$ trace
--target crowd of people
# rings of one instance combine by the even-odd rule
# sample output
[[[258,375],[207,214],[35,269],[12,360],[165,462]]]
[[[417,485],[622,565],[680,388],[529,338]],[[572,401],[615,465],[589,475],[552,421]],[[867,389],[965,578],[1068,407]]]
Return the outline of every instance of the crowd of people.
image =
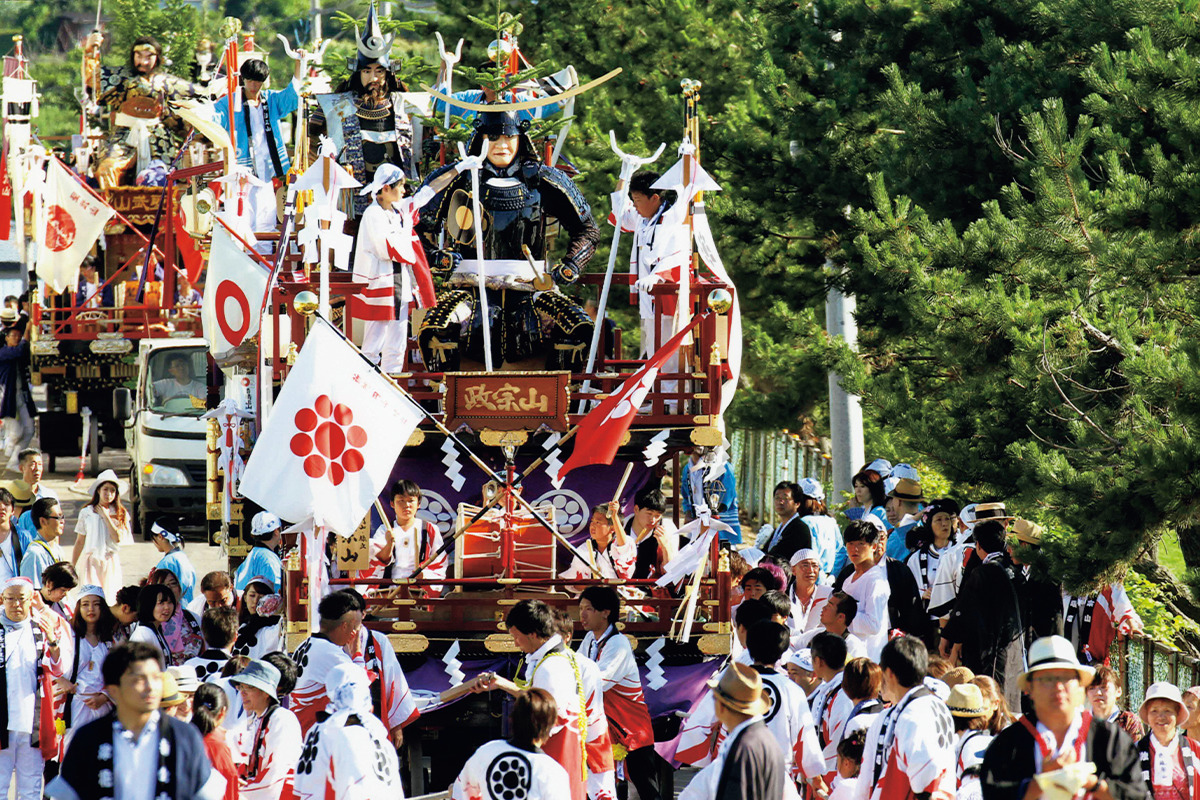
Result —
[[[1119,583],[1085,598],[1071,595],[1029,565],[1042,533],[1036,524],[1010,517],[1000,502],[959,505],[946,498],[926,502],[915,469],[876,460],[855,475],[857,502],[840,529],[817,481],[783,482],[774,491],[779,522],[760,531],[754,544],[723,542],[735,580],[730,658],[670,736],[650,718],[641,669],[619,622],[644,612],[627,592],[605,585],[581,589],[574,614],[532,598],[509,607],[503,624],[524,657],[512,675],[486,672],[468,681],[469,691],[511,694],[507,739],[489,742],[468,757],[449,795],[464,800],[567,797],[573,800],[670,797],[667,766],[698,768],[680,797],[870,800],[912,796],[1034,800],[1042,793],[1061,800],[1086,793],[1103,800],[1191,793],[1196,785],[1200,690],[1151,685],[1136,713],[1120,707],[1122,681],[1107,657],[1113,638],[1141,627]],[[98,477],[76,523],[77,543],[68,561],[57,544],[65,523],[62,509],[30,468],[25,508],[0,487],[0,553],[4,554],[1,698],[7,722],[0,748],[0,780],[21,798],[164,797],[382,797],[403,792],[397,752],[421,711],[386,635],[364,625],[369,603],[352,587],[339,588],[319,600],[319,629],[289,654],[282,633],[281,520],[263,511],[251,521],[255,547],[234,574],[214,570],[198,580],[177,534],[157,524],[150,535],[162,558],[144,581],[123,585],[118,548],[129,539],[122,483],[112,472]],[[587,546],[564,575],[582,578],[590,566],[613,578],[658,576],[687,542],[661,518],[666,502],[657,490],[644,490],[626,519],[609,503],[594,510]],[[381,525],[372,538],[369,577],[402,579],[443,544],[438,530],[419,517],[420,487],[404,481],[391,488],[396,524]]]

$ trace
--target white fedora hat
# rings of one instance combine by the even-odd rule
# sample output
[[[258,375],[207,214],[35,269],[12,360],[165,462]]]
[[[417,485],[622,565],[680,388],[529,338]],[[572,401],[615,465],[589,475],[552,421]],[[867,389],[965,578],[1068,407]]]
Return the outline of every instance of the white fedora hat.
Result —
[[[1030,676],[1035,672],[1051,670],[1076,670],[1082,684],[1086,686],[1095,675],[1095,669],[1080,664],[1073,646],[1068,640],[1060,636],[1048,636],[1036,640],[1029,649],[1028,670],[1020,676],[1019,688],[1023,690],[1027,688]]]

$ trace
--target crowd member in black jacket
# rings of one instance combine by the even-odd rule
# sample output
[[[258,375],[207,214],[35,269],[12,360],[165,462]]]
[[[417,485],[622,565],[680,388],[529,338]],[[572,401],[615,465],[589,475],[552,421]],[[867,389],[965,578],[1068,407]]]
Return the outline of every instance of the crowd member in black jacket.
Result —
[[[1083,789],[1093,800],[1149,800],[1150,793],[1142,777],[1138,751],[1132,739],[1114,723],[1094,718],[1083,706],[1083,690],[1095,674],[1091,668],[1080,665],[1070,641],[1056,635],[1037,640],[1029,652],[1029,669],[1020,678],[1021,689],[1029,695],[1034,710],[1000,733],[985,752],[981,779],[984,800],[1038,800],[1045,793],[1035,780],[1037,774],[1052,773],[1074,763],[1092,763],[1096,772],[1078,777],[1083,785],[1069,785],[1070,775],[1060,774],[1057,782],[1065,785],[1069,795]]]
[[[1010,554],[1014,567],[1014,581],[1022,606],[1022,621],[1024,626],[1027,648],[1037,639],[1053,635],[1063,635],[1062,592],[1061,584],[1051,579],[1043,566],[1037,563],[1035,556],[1040,549],[1043,530],[1041,526],[1028,520],[1015,519],[1010,528]]]
[[[995,520],[975,525],[975,550],[983,561],[965,575],[954,609],[942,631],[942,638],[953,645],[959,653],[961,664],[979,675],[988,675],[999,683],[1010,706],[1015,707],[1019,702],[1018,679],[1023,667],[1023,651],[1021,607],[1012,577],[1012,566],[1008,560],[1004,527]]]

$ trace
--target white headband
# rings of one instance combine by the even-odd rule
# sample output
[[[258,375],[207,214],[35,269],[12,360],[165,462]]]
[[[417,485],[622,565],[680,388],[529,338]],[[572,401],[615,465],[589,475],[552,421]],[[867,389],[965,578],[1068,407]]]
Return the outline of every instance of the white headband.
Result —
[[[791,557],[789,565],[794,566],[803,561],[808,560],[819,562],[819,557],[815,550],[807,548],[798,549]]]
[[[17,576],[9,579],[3,584],[3,590],[16,587],[28,589],[31,594],[35,588],[32,580],[26,577]]]
[[[155,535],[160,535],[168,541],[176,544],[181,542],[181,538],[178,533],[166,529],[157,523],[152,524],[152,533]]]

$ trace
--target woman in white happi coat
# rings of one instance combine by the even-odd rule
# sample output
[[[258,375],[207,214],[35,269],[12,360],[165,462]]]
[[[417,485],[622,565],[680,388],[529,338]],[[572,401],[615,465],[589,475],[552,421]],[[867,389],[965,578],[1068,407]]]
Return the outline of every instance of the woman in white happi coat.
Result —
[[[229,678],[238,686],[244,708],[249,714],[244,726],[230,732],[230,741],[233,758],[239,773],[239,793],[242,800],[277,800],[293,797],[294,772],[302,750],[300,725],[294,713],[280,706],[277,699],[280,672],[268,662],[255,659],[243,671]]]
[[[105,693],[101,666],[108,652],[115,644],[115,637],[120,626],[107,603],[104,590],[97,585],[86,585],[80,588],[72,624],[74,645],[72,661],[69,667],[64,663],[64,676],[55,680],[57,690],[69,695],[64,708],[64,724],[67,730],[73,730],[108,713],[113,704]]]
[[[510,740],[494,740],[485,744],[469,759],[451,788],[450,800],[508,800],[517,796],[527,800],[558,800],[568,795],[566,788],[570,780],[564,768],[554,759],[542,752],[541,748],[549,738],[558,715],[554,699],[546,689],[535,688],[522,691],[517,695],[510,717]]]
[[[405,178],[401,169],[393,164],[383,164],[376,170],[372,183],[361,190],[360,195],[370,195],[375,199],[363,213],[355,246],[354,276],[367,282],[367,288],[351,299],[351,310],[354,316],[365,321],[362,351],[388,373],[403,372],[408,332],[409,304],[415,300],[420,308],[431,307],[435,301],[432,278],[421,247],[413,232],[418,210],[436,194],[431,188],[424,187],[411,200],[402,200]]]
[[[299,800],[323,800],[329,796],[342,800],[369,800],[394,795],[401,785],[395,747],[390,742],[388,728],[373,714],[369,679],[365,670],[357,664],[343,663],[330,670],[326,682],[330,716],[309,730],[295,774],[295,792]]]

